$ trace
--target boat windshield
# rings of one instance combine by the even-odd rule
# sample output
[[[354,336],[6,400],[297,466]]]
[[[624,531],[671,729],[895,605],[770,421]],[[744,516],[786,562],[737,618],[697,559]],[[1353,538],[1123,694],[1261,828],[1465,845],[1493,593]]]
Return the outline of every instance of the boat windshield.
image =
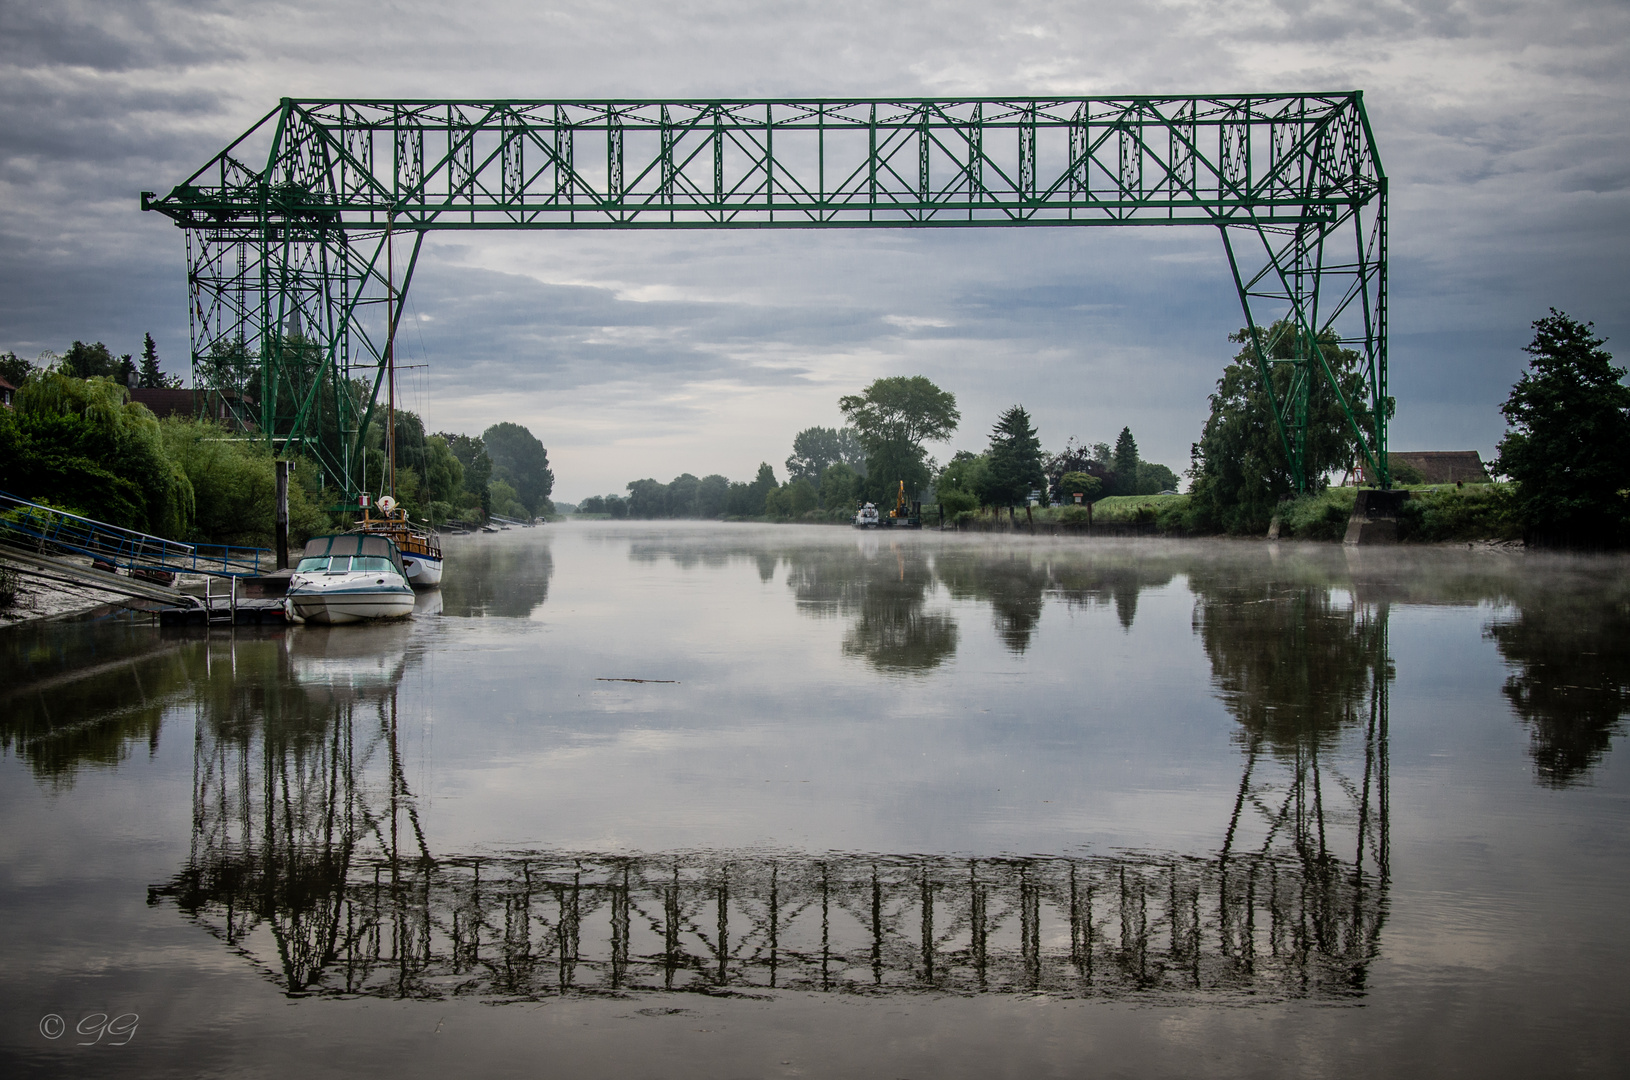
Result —
[[[395,568],[389,558],[359,556],[355,557],[336,556],[305,558],[298,564],[296,572],[303,573],[388,573],[396,573]]]

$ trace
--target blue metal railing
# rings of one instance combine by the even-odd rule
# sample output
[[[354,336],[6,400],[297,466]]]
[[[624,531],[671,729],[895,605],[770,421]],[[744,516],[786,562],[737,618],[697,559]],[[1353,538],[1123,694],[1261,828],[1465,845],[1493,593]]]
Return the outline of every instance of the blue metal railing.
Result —
[[[88,556],[124,569],[157,572],[188,572],[227,577],[255,576],[275,568],[275,555],[270,549],[185,543],[145,534],[31,502],[0,491],[0,539],[42,550],[48,549]]]

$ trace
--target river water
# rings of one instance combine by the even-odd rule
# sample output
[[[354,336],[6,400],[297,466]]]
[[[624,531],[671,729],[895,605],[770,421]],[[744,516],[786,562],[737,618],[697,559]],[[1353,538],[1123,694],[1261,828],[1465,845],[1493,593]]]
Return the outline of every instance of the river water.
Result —
[[[373,626],[170,630],[112,615],[1,630],[0,1059],[6,1075],[779,1077],[1623,1075],[1630,1058],[1630,768],[1620,734],[1630,703],[1630,564],[1621,559],[1231,543],[1079,542],[786,527],[565,524],[450,540],[445,584],[408,621]]]

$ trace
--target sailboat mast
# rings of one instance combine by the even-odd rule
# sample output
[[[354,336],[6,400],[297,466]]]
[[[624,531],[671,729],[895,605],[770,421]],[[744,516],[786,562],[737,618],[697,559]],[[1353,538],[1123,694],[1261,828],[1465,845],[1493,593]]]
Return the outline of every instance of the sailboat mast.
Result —
[[[394,336],[396,325],[395,315],[392,223],[388,218],[386,231],[387,263],[387,326],[386,359],[388,387],[387,424],[386,437],[387,475],[386,494],[394,495],[395,457],[394,436]]]

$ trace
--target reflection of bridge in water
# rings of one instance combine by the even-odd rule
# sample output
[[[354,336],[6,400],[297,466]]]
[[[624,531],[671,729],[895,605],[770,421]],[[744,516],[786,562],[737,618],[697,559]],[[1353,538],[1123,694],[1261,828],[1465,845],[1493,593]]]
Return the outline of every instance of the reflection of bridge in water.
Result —
[[[1333,856],[1307,861],[1251,853],[1230,859],[1143,855],[971,859],[937,856],[805,855],[699,852],[647,856],[530,852],[488,857],[344,859],[335,852],[260,852],[190,867],[158,891],[230,944],[265,964],[257,939],[269,933],[278,962],[268,973],[288,992],[426,998],[463,994],[528,998],[565,993],[680,991],[719,993],[768,988],[855,992],[1046,992],[1071,996],[1211,992],[1336,998],[1362,995],[1384,917],[1386,878]]]
[[[1378,615],[1330,622],[1335,635],[1365,654],[1340,692],[1303,707],[1339,713],[1338,722],[1246,724],[1242,774],[1228,819],[1216,822],[1217,849],[1208,855],[1148,852],[1012,857],[698,850],[649,854],[536,850],[480,854],[432,855],[397,750],[396,687],[405,665],[385,662],[360,677],[338,634],[308,655],[291,655],[287,692],[206,700],[197,726],[193,850],[187,866],[149,898],[174,903],[292,994],[526,998],[572,993],[663,992],[741,993],[770,988],[872,994],[907,992],[1041,992],[1072,996],[1231,994],[1349,999],[1362,995],[1384,923],[1388,883],[1387,659],[1384,606]],[[1274,712],[1272,687],[1254,686],[1251,708]]]

